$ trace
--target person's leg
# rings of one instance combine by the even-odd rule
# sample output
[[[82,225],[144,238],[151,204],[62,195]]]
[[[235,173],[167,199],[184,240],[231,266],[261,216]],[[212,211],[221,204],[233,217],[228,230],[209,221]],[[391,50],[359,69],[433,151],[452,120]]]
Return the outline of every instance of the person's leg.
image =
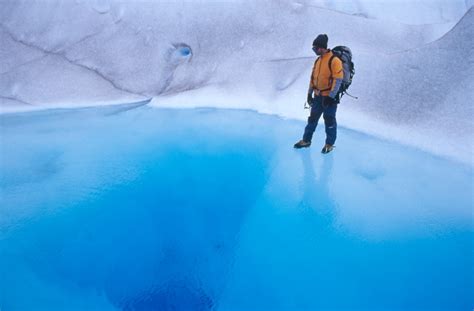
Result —
[[[325,122],[326,140],[326,144],[330,145],[334,145],[337,135],[337,125],[336,118],[337,104],[333,104],[325,108],[324,111],[323,117]]]
[[[321,97],[320,96],[316,96],[314,100],[314,102],[311,109],[310,115],[308,118],[308,122],[305,128],[303,139],[306,142],[311,142],[313,134],[317,126],[319,120],[323,112]]]

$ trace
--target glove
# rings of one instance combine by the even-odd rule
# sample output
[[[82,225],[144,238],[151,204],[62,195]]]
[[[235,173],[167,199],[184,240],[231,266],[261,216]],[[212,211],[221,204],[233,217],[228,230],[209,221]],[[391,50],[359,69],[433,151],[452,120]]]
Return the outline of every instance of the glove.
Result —
[[[336,104],[336,100],[333,98],[329,96],[323,96],[322,99],[322,103],[323,107],[328,107],[328,106]]]
[[[313,100],[312,93],[308,93],[307,98],[307,102],[309,106],[312,106],[313,104]]]

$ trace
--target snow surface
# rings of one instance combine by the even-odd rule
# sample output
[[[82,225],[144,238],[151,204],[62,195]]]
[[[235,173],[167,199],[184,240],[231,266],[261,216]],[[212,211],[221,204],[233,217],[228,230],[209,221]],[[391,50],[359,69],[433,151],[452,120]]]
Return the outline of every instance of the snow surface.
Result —
[[[472,51],[474,41],[472,0],[362,1],[166,1],[60,0],[41,1],[25,0],[16,1],[0,0],[0,110],[6,112],[57,107],[68,107],[132,102],[153,98],[151,105],[162,107],[188,107],[205,106],[241,108],[304,120],[308,112],[302,109],[314,56],[310,48],[312,40],[318,33],[328,33],[330,46],[346,45],[352,48],[357,75],[349,91],[360,99],[344,98],[338,113],[338,120],[341,125],[405,143],[468,163],[473,163],[473,112],[471,102],[474,90],[472,75],[474,63]]]

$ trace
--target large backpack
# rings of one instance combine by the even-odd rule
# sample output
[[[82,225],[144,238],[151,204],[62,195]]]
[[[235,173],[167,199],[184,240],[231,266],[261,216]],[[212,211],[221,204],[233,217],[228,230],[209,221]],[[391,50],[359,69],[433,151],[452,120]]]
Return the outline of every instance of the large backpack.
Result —
[[[343,79],[340,88],[336,97],[338,102],[342,96],[347,93],[347,90],[352,83],[352,79],[355,73],[354,66],[352,59],[352,54],[350,48],[343,46],[337,46],[332,49],[333,55],[329,61],[329,68],[332,74],[331,66],[333,58],[337,57],[341,60],[343,67]]]

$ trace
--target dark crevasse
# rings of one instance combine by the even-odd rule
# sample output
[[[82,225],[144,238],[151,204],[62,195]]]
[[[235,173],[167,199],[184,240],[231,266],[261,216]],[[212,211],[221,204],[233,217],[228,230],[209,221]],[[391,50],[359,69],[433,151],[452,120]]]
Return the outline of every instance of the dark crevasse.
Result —
[[[407,147],[341,128],[335,152],[327,155],[319,154],[325,132],[319,126],[311,149],[295,150],[291,146],[301,135],[305,123],[239,110],[200,109],[172,110],[145,107],[129,110],[117,106],[81,109],[57,110],[1,116],[0,272],[2,277],[0,307],[5,310],[265,310],[325,309],[462,310],[473,306],[473,277],[472,168]]]

